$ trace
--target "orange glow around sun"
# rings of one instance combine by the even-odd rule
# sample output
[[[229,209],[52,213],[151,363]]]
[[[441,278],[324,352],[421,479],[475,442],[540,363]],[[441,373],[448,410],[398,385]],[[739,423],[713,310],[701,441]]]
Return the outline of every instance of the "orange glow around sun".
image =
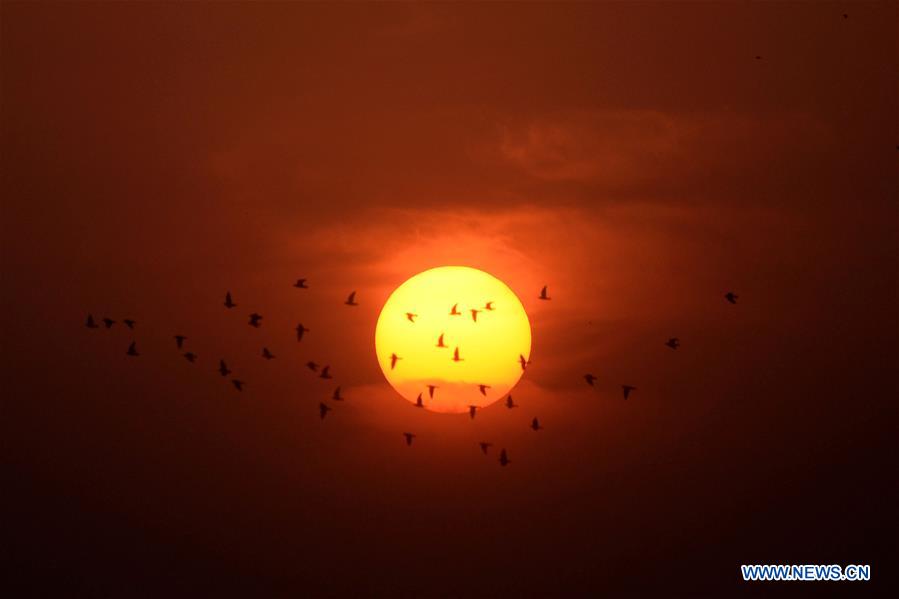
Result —
[[[501,398],[515,386],[523,372],[522,359],[526,362],[530,358],[531,332],[528,317],[520,301],[513,291],[500,280],[480,270],[458,266],[446,266],[427,270],[408,279],[391,294],[381,311],[375,333],[375,344],[379,363],[389,383],[407,400],[416,404],[420,394],[422,407],[436,412],[451,413],[468,412],[469,406],[486,407]]]

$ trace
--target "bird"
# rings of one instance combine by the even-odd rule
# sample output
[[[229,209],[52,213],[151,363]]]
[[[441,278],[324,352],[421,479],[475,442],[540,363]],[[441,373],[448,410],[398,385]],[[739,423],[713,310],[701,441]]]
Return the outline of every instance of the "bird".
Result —
[[[488,311],[492,311],[496,308],[493,307],[493,301],[489,301],[485,303],[484,309]]]
[[[315,371],[317,372],[318,368],[318,364],[312,361],[308,361],[306,365],[310,370]]]
[[[481,310],[476,309],[472,309],[470,310],[474,322],[477,322],[477,315]]]
[[[438,341],[436,345],[436,347],[441,348],[445,348],[449,347],[444,343],[444,333],[441,333],[441,334],[438,339]]]
[[[680,344],[679,338],[675,337],[668,339],[665,344],[667,346],[674,350],[677,350]]]
[[[727,301],[732,304],[736,304],[739,296],[732,292],[727,292],[724,296]]]
[[[519,363],[521,367],[521,368],[523,372],[525,370],[527,365],[527,361],[525,357],[524,356],[520,354],[519,359]]]
[[[505,466],[509,464],[510,462],[509,458],[508,458],[506,449],[504,448],[503,448],[500,453],[499,459],[498,460],[501,465],[501,466]]]
[[[843,13],[842,16],[844,19],[848,19],[849,15],[845,13]]]
[[[458,304],[454,304],[452,307],[451,312],[448,314],[453,315],[461,315],[461,313],[457,310]]]
[[[330,366],[327,365],[322,368],[320,375],[320,378],[327,379],[331,379],[332,377],[329,372]]]
[[[428,390],[429,394],[429,398],[433,399],[435,390],[440,387],[433,385],[427,385]]]
[[[98,326],[94,320],[92,314],[88,314],[85,326],[88,328],[98,328]],[[442,341],[442,335],[441,337],[441,343]]]
[[[133,330],[136,323],[137,322],[132,319],[123,319],[123,322],[128,328]]]
[[[479,389],[481,394],[485,396],[487,395],[486,390],[490,388],[491,388],[491,386],[484,384],[479,384]]]
[[[531,427],[534,431],[538,431],[542,429],[543,427],[541,426],[537,417],[534,417],[531,423]]]
[[[391,370],[395,369],[395,368],[397,361],[403,359],[394,353],[392,353],[390,357],[391,363]]]
[[[193,363],[197,360],[197,355],[192,352],[185,352],[184,356],[189,362]]]
[[[755,60],[760,60],[763,58],[759,55],[756,55],[755,58]]]
[[[629,385],[622,385],[623,395],[625,400],[627,400],[629,396],[632,391],[636,390],[636,387]]]
[[[492,446],[492,443],[481,441],[483,442],[479,442],[479,445],[481,450],[485,455],[488,453],[488,449]]]
[[[594,383],[597,378],[596,376],[588,373],[584,375],[584,378],[589,386],[594,386]]]
[[[537,299],[544,300],[548,300],[552,299],[547,295],[547,287],[545,284],[542,289],[540,295]]]
[[[415,407],[419,408],[423,408],[422,393],[419,393],[416,399]]]
[[[298,342],[302,341],[302,339],[305,333],[311,330],[305,327],[300,323],[301,324],[298,324],[296,328],[297,340]]]
[[[339,385],[335,390],[332,396],[332,400],[337,401],[343,401],[343,397],[340,393],[341,388]]]
[[[464,359],[459,357],[459,349],[457,346],[454,351],[453,361],[456,362],[464,361]]]
[[[263,317],[257,313],[253,312],[249,317],[249,325],[258,328],[261,326],[260,320],[261,321]]]
[[[297,279],[296,283],[293,285],[295,288],[306,289],[308,288],[306,281],[308,279],[302,278],[301,279]]]
[[[228,369],[226,364],[224,360],[220,358],[220,365],[218,370],[222,377],[228,376],[231,372],[232,371]]]
[[[139,354],[136,349],[136,342],[132,341],[126,353],[129,356],[135,357],[139,356]]]
[[[174,337],[178,349],[182,349],[183,348],[183,344],[187,337],[182,335],[175,335]]]
[[[405,439],[407,446],[411,446],[413,440],[416,436],[415,434],[404,432],[403,435]]]
[[[234,387],[235,387],[237,391],[242,391],[243,387],[246,383],[238,379],[232,379],[232,383]]]
[[[514,403],[511,393],[507,398],[505,404],[508,409],[510,409],[518,407],[518,405]]]
[[[107,317],[106,317],[102,319],[102,321],[107,329],[111,328],[116,321]]]
[[[351,306],[357,306],[358,304],[355,300],[356,291],[353,291],[348,297],[345,303],[346,305]]]
[[[419,315],[412,313],[409,312],[405,313],[406,317],[410,322],[414,323],[414,319]]]
[[[237,304],[233,302],[232,297],[230,291],[227,291],[225,297],[224,306],[229,309],[233,308],[237,306]]]
[[[469,414],[471,419],[475,419],[474,418],[476,414],[477,406],[475,405],[470,405],[468,406],[469,410]]]
[[[263,347],[261,356],[262,355],[265,359],[270,360],[275,358],[275,357],[270,351],[267,347]]]
[[[327,414],[331,409],[330,407],[323,403],[320,403],[319,407],[320,419],[324,420],[324,419]]]

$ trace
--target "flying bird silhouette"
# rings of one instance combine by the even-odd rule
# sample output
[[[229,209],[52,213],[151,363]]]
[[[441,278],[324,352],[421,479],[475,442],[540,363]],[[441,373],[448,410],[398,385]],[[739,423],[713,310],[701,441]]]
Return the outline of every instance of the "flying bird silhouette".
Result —
[[[299,342],[302,341],[304,334],[310,330],[302,325],[303,324],[298,324],[295,330],[296,330],[297,341]]]
[[[341,388],[342,387],[338,386],[333,393],[332,398],[332,400],[337,401],[343,401],[343,397],[340,392]]]
[[[295,284],[293,286],[297,288],[303,289],[307,289],[308,287],[306,283],[307,279],[303,278],[297,280]]]
[[[107,317],[103,317],[102,321],[107,329],[111,328],[116,321]]]
[[[320,378],[327,379],[331,379],[332,377],[329,372],[330,366],[327,365],[322,368],[320,375]]]
[[[246,383],[240,380],[236,379],[232,379],[232,383],[234,387],[235,387],[237,391],[242,391],[243,387]]]
[[[445,348],[449,347],[444,343],[444,335],[442,332],[438,339],[438,341],[436,345],[436,347],[441,348]]]
[[[123,319],[123,322],[128,328],[133,330],[136,323],[137,322],[131,319]]]
[[[597,377],[591,374],[585,374],[584,377],[585,380],[590,386],[594,386],[594,383],[597,378]]]
[[[220,358],[220,363],[218,371],[223,377],[228,376],[231,372],[232,371],[228,369],[226,364],[224,360]]]
[[[476,414],[477,406],[475,405],[470,405],[468,406],[469,410],[469,414],[471,419],[475,419],[474,418]]]
[[[390,357],[391,363],[391,370],[395,369],[397,361],[403,359],[394,353],[392,353]]]
[[[262,355],[265,359],[270,360],[275,358],[275,357],[270,351],[267,347],[263,347],[261,356]]]
[[[680,340],[676,337],[675,337],[668,339],[665,344],[667,346],[674,350],[677,350],[680,344]]]
[[[537,417],[534,417],[531,423],[531,427],[534,431],[538,431],[542,429],[543,427],[541,426]]]
[[[507,398],[505,404],[508,409],[510,409],[518,407],[518,405],[514,403],[511,393]]]
[[[488,311],[492,311],[496,308],[493,307],[494,302],[493,301],[489,301],[485,303],[484,309]]]
[[[312,361],[308,361],[306,365],[309,369],[316,372],[318,371],[318,364]]]
[[[528,363],[524,356],[520,354],[519,359],[519,363],[523,372],[526,368],[527,364]]]
[[[505,466],[509,464],[510,462],[509,458],[508,458],[506,449],[504,448],[503,448],[500,453],[499,459],[498,460],[501,465],[501,466]]]
[[[428,390],[429,394],[429,398],[433,399],[435,390],[439,387],[435,385],[427,385]]]
[[[248,324],[258,329],[261,325],[262,315],[257,313],[253,313],[249,316],[249,320]]]
[[[481,310],[476,309],[472,309],[470,310],[474,322],[477,322],[477,315]]]
[[[459,353],[459,349],[457,346],[454,351],[453,361],[456,362],[464,361],[464,359],[460,357]]]
[[[418,315],[413,313],[407,312],[406,314],[405,312],[406,317],[409,321],[413,323],[415,322],[414,320]]]
[[[86,325],[84,325],[88,328],[98,328],[98,326],[94,320],[92,314],[88,314],[86,321]],[[441,335],[441,339],[442,341],[442,337]]]
[[[416,399],[415,407],[419,408],[423,408],[422,393],[419,393]]]
[[[488,453],[488,449],[492,446],[492,443],[481,441],[483,442],[479,442],[479,445],[481,450],[485,455]]]
[[[356,291],[353,291],[348,297],[345,303],[346,305],[351,306],[356,306],[359,304],[355,301]]]
[[[232,297],[230,291],[227,291],[225,297],[224,306],[229,309],[233,308],[237,306],[237,304],[233,302]]]
[[[327,414],[331,409],[330,407],[323,403],[320,403],[319,407],[320,419],[324,420],[324,419]]]
[[[135,357],[139,356],[139,354],[136,349],[136,342],[132,341],[126,353],[129,356]]]
[[[415,434],[404,432],[403,435],[405,439],[407,446],[411,446],[412,445],[412,441],[416,436]]]
[[[540,295],[537,299],[544,300],[548,300],[552,299],[547,295],[547,286],[543,286]]]
[[[452,307],[451,312],[448,314],[453,315],[461,315],[457,308],[458,304],[454,304]]]
[[[727,292],[724,296],[727,301],[732,304],[736,304],[739,296],[735,294],[732,292]]]
[[[174,337],[178,349],[183,349],[183,344],[187,337],[182,335],[175,335]]]
[[[756,55],[755,58],[755,60],[760,60],[763,58],[759,55]]]
[[[486,390],[490,388],[492,386],[483,384],[479,384],[478,386],[481,394],[485,396],[487,395]]]
[[[629,385],[622,385],[623,395],[625,400],[627,400],[631,392],[637,389],[636,387]]]
[[[184,356],[189,362],[193,363],[197,360],[197,355],[192,352],[185,352]]]

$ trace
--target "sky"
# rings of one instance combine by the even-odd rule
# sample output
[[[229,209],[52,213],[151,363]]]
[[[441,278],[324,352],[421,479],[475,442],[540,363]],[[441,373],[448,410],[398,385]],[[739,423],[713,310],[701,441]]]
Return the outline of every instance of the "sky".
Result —
[[[897,5],[893,3],[475,3],[466,4],[4,3],[0,7],[0,244],[3,381],[0,422],[6,510],[3,550],[25,592],[119,597],[199,594],[469,596],[584,594],[701,596],[785,590],[739,580],[740,563],[872,564],[872,587],[883,586],[896,557],[897,237]],[[477,267],[505,281],[521,300],[532,326],[532,364],[513,393],[519,409],[485,408],[475,418],[418,411],[387,384],[374,353],[374,324],[390,292],[415,273],[443,264]],[[321,422],[317,409],[333,389],[302,366],[311,359],[330,366],[347,399]],[[88,314],[137,320],[136,328],[86,329]],[[214,371],[221,357],[248,384],[240,395]],[[509,449],[509,467],[478,451],[479,439]],[[175,333],[199,359],[191,365],[175,349]],[[292,331],[298,321],[312,329],[300,344]],[[252,311],[265,315],[260,330],[245,325]],[[124,354],[133,339],[142,353],[136,360]],[[264,344],[279,357],[267,362],[258,355]],[[683,345],[673,352],[663,342],[676,335]],[[639,388],[625,403],[619,385]],[[222,307],[228,289],[239,307]],[[342,305],[355,289],[359,307]],[[553,300],[536,299],[545,284]],[[401,432],[418,434],[407,448]],[[307,277],[308,291],[290,286]]]

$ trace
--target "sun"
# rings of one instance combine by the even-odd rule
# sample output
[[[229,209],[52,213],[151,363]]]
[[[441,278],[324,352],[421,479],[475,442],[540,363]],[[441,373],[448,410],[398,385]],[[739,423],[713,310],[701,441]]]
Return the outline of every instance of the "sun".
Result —
[[[382,308],[375,331],[375,346],[379,363],[389,383],[406,399],[415,404],[421,399],[421,407],[435,412],[448,413],[468,412],[470,406],[485,407],[507,394],[518,382],[530,357],[531,333],[529,319],[519,299],[507,285],[492,275],[474,268],[459,266],[443,266],[424,271],[408,279],[392,293]]]

